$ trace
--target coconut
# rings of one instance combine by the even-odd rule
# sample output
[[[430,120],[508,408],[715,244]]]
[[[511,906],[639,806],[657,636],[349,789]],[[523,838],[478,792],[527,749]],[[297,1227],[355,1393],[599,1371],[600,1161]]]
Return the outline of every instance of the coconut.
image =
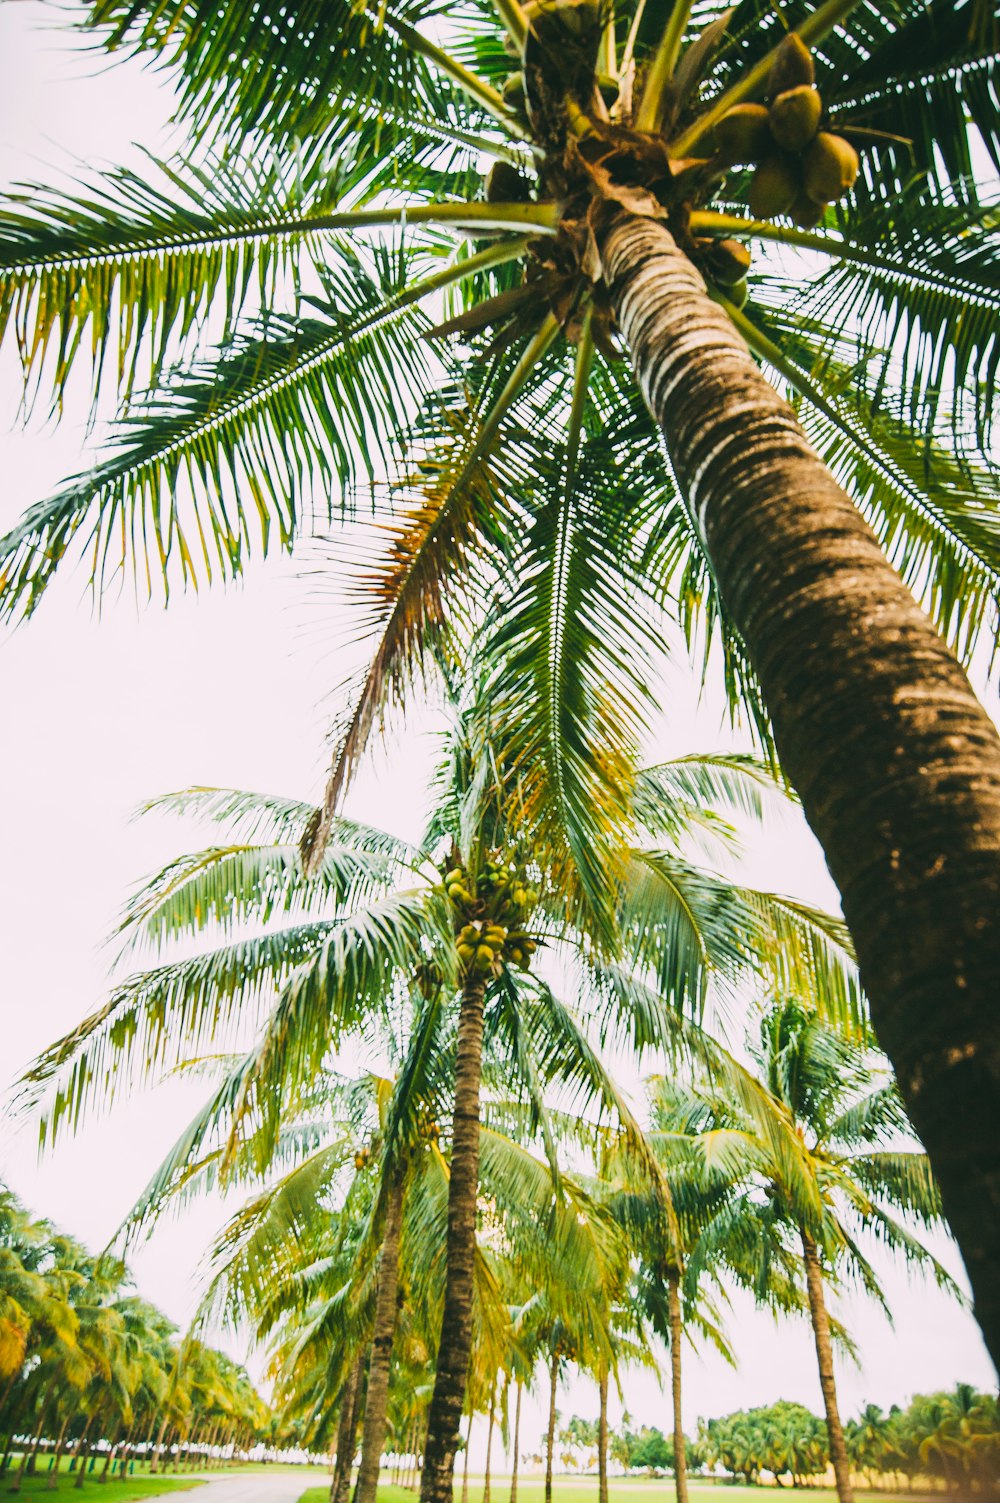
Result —
[[[787,34],[778,47],[768,77],[767,89],[768,97],[772,99],[784,92],[797,87],[813,85],[815,77],[814,63],[810,52],[796,32]]]
[[[802,85],[782,92],[772,101],[769,111],[769,126],[771,135],[780,147],[791,152],[800,152],[812,141],[818,129],[822,107],[819,91],[809,85]]]
[[[782,157],[774,156],[764,159],[756,169],[748,193],[748,206],[753,217],[759,219],[768,219],[787,212],[800,193],[800,183],[794,164]]]
[[[731,164],[757,162],[770,143],[768,110],[763,105],[751,103],[733,106],[717,123],[714,133],[718,156]]]
[[[847,140],[832,133],[820,132],[806,151],[803,162],[805,188],[810,197],[818,202],[827,203],[836,200],[853,185],[859,170],[859,155]]]
[[[818,203],[806,193],[802,193],[793,204],[789,212],[794,224],[801,228],[810,229],[819,224],[825,212],[825,205]]]
[[[751,262],[751,254],[749,249],[739,241],[731,240],[720,240],[712,244],[707,256],[709,266],[715,282],[725,287],[730,287],[744,279]]]

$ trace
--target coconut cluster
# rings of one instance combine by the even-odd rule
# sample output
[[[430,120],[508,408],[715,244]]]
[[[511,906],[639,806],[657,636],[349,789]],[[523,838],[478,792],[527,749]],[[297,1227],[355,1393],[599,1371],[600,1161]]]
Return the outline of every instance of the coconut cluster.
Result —
[[[500,974],[505,963],[527,970],[538,945],[523,928],[527,914],[538,901],[538,893],[517,868],[498,860],[488,860],[474,878],[462,866],[455,866],[444,874],[444,887],[455,916],[457,954],[464,971],[487,976]]]
[[[743,104],[733,107],[719,122],[714,131],[718,156],[729,165],[754,165],[747,206],[756,219],[770,219],[787,213],[798,226],[809,228],[820,222],[826,207],[851,189],[860,165],[856,151],[844,137],[819,129],[824,109],[816,86],[814,64],[809,50],[795,32],[788,34],[778,48],[767,81],[767,104]]]

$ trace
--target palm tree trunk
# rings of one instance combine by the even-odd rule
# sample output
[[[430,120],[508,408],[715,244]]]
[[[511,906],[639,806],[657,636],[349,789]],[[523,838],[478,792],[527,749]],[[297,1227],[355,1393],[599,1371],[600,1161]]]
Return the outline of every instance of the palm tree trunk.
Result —
[[[683,1429],[681,1347],[683,1333],[679,1278],[675,1273],[667,1273],[668,1308],[670,1331],[671,1384],[672,1392],[675,1489],[677,1503],[688,1503],[688,1495],[685,1438]]]
[[[443,1315],[421,1487],[421,1503],[452,1503],[453,1476],[471,1351],[473,1288],[476,1245],[475,1230],[479,1156],[479,1115],[485,976],[475,972],[468,974],[463,990],[459,1015],[446,1248],[446,1280]]]
[[[608,1473],[607,1469],[608,1449],[608,1419],[607,1415],[609,1380],[609,1374],[606,1366],[602,1365],[599,1375],[598,1463],[598,1476],[599,1486],[598,1497],[599,1503],[608,1503]]]
[[[354,1386],[357,1381],[357,1363],[352,1368],[340,1395],[340,1408],[335,1446],[335,1457],[329,1493],[330,1503],[336,1503],[341,1475],[344,1469],[344,1457],[347,1445],[347,1438],[353,1401]]]
[[[603,232],[601,254],[615,312],[648,406],[662,430],[674,471],[707,552],[728,614],[742,635],[772,719],[778,751],[839,888],[881,1045],[891,1058],[912,1121],[931,1158],[975,1294],[976,1313],[995,1362],[1000,1366],[1000,1145],[991,1105],[1000,1097],[1000,1050],[996,1047],[995,1002],[1000,953],[1000,739],[956,661],[889,563],[868,525],[808,442],[791,408],[765,380],[726,314],[706,296],[703,281],[663,224],[619,213]]]
[[[20,1492],[23,1479],[25,1475],[30,1474],[31,1466],[35,1456],[44,1425],[52,1392],[51,1385],[42,1404],[40,1417],[31,1443],[25,1447],[18,1470],[8,1490],[12,1492]]]
[[[57,1485],[59,1466],[62,1454],[65,1436],[71,1417],[67,1415],[62,1424],[58,1437],[53,1460],[46,1483],[47,1490],[54,1490]]]
[[[117,1450],[119,1441],[121,1434],[121,1427],[119,1427],[113,1442],[109,1442],[109,1449],[101,1472],[98,1479],[99,1483],[106,1483],[108,1479],[108,1474],[114,1457]]]
[[[547,1431],[545,1488],[544,1497],[546,1503],[552,1503],[553,1475],[553,1464],[556,1418],[556,1401],[559,1365],[559,1356],[557,1351],[553,1351],[550,1367],[550,1385],[549,1408]]]
[[[831,1456],[836,1482],[839,1503],[853,1503],[853,1490],[851,1482],[849,1461],[838,1407],[834,1375],[829,1320],[824,1300],[822,1268],[816,1244],[804,1229],[800,1229],[806,1275],[808,1297],[816,1348]]]
[[[491,1487],[491,1457],[496,1405],[496,1384],[495,1381],[491,1394],[488,1425],[488,1433],[485,1466],[484,1488],[483,1492],[482,1503],[490,1503]]]
[[[87,1418],[74,1450],[70,1465],[70,1471],[80,1468],[81,1472],[85,1465],[88,1434],[94,1417],[92,1414]]]
[[[150,1460],[149,1471],[151,1475],[157,1473],[158,1469],[158,1462],[159,1450],[163,1443],[168,1423],[168,1417],[165,1414],[160,1426],[159,1432],[154,1444]]]
[[[74,1489],[79,1490],[83,1489],[87,1465],[91,1447],[89,1441],[85,1435],[82,1441],[77,1461],[77,1475],[74,1482]]]
[[[462,1487],[461,1492],[461,1503],[468,1503],[469,1493],[469,1470],[471,1447],[471,1433],[474,1415],[470,1412],[468,1419],[464,1457]]]
[[[518,1484],[519,1440],[523,1383],[518,1380],[515,1407],[515,1418],[513,1442],[513,1456],[510,1495],[509,1503],[517,1503]]]
[[[337,1441],[337,1460],[330,1491],[330,1503],[346,1503],[350,1487],[351,1469],[354,1455],[357,1429],[359,1396],[362,1385],[361,1380],[363,1357],[359,1357],[355,1362],[341,1396],[341,1410],[338,1424]]]
[[[385,1439],[391,1358],[396,1323],[399,1251],[402,1210],[403,1188],[401,1180],[392,1185],[389,1192],[379,1269],[373,1340],[369,1368],[362,1443],[362,1455],[354,1497],[356,1503],[375,1503],[382,1450]]]

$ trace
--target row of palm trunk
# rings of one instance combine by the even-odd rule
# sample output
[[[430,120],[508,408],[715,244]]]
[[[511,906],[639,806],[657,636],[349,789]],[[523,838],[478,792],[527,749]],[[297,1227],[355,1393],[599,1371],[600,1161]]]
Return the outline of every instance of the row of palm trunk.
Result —
[[[149,1473],[154,1474],[168,1466],[176,1473],[182,1468],[207,1470],[224,1465],[227,1458],[221,1453],[234,1443],[235,1431],[221,1421],[204,1426],[198,1435],[167,1434],[168,1422],[164,1421],[152,1446],[142,1439],[142,1426],[120,1424],[107,1441],[103,1453],[96,1452],[93,1437],[95,1415],[89,1417],[76,1441],[67,1447],[67,1437],[74,1415],[65,1415],[50,1451],[44,1439],[50,1407],[44,1404],[34,1434],[24,1447],[7,1488],[10,1492],[20,1492],[24,1479],[37,1473],[40,1458],[49,1456],[46,1490],[56,1490],[62,1460],[69,1450],[71,1470],[75,1472],[74,1489],[82,1490],[87,1475],[96,1469],[97,1455],[104,1454],[97,1480],[105,1483],[116,1471],[123,1476],[138,1461],[148,1463]],[[0,1463],[0,1477],[7,1471],[15,1437],[10,1435]]]
[[[443,1316],[436,1363],[436,1380],[428,1417],[421,1475],[421,1503],[451,1503],[471,1352],[478,1174],[485,981],[480,974],[468,976],[460,1003],[448,1207],[446,1273]],[[390,1373],[397,1316],[400,1248],[405,1186],[399,1171],[387,1194],[370,1351],[356,1359],[341,1393],[331,1503],[348,1503],[359,1420],[363,1409],[361,1457],[353,1503],[375,1503],[387,1426]],[[835,1387],[830,1324],[825,1302],[821,1254],[805,1226],[800,1229],[809,1311],[814,1336],[832,1464],[840,1503],[854,1503],[850,1471]],[[678,1503],[689,1503],[682,1404],[683,1317],[680,1268],[671,1265],[665,1272],[668,1311],[675,1482]],[[550,1360],[545,1485],[545,1503],[552,1503],[557,1390],[561,1364],[560,1345],[553,1339]],[[605,1362],[599,1373],[600,1408],[598,1441],[599,1503],[608,1503],[608,1411],[609,1369]],[[518,1382],[513,1444],[514,1466],[510,1503],[516,1503],[522,1388]],[[491,1402],[485,1503],[489,1503],[489,1471],[495,1412],[495,1386]],[[469,1454],[466,1440],[466,1493]]]

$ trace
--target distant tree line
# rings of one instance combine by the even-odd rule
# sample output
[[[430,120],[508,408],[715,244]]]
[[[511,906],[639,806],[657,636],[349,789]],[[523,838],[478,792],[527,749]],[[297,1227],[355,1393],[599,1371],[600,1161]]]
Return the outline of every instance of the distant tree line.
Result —
[[[858,1418],[845,1421],[844,1432],[852,1470],[873,1485],[940,1481],[957,1493],[990,1496],[1000,1490],[1000,1409],[997,1398],[960,1383],[953,1391],[915,1396],[905,1408],[894,1404],[887,1412],[872,1403],[865,1406]],[[758,1485],[766,1473],[780,1485],[801,1487],[826,1474],[830,1465],[828,1434],[823,1419],[798,1402],[783,1401],[699,1422],[697,1437],[684,1439],[687,1469],[725,1472],[745,1485]],[[610,1437],[610,1456],[628,1471],[673,1472],[675,1443],[657,1427],[644,1425],[634,1429],[627,1414],[621,1427]],[[562,1445],[586,1450],[597,1446],[598,1422],[574,1415],[558,1433]],[[584,1464],[592,1465],[594,1457],[586,1456]]]
[[[196,1339],[179,1340],[175,1326],[156,1307],[134,1294],[126,1266],[119,1258],[93,1254],[47,1221],[33,1218],[12,1193],[0,1185],[0,1473],[6,1473],[8,1490],[16,1492],[48,1453],[49,1485],[56,1488],[62,1458],[68,1454],[77,1487],[89,1469],[105,1479],[144,1460],[152,1471],[189,1462],[206,1466],[228,1454],[242,1454],[262,1440],[278,1441],[268,1409],[242,1366]]]
[[[991,1495],[1000,1490],[1000,1418],[996,1396],[977,1392],[970,1384],[958,1384],[953,1391],[915,1396],[905,1408],[894,1404],[887,1413],[874,1404],[866,1405],[859,1417],[844,1423],[845,1440],[852,1471],[865,1477],[871,1486],[906,1478],[911,1486],[918,1480],[942,1482],[961,1494]],[[779,1482],[799,1486],[825,1473],[830,1463],[827,1433],[822,1420],[800,1404],[782,1401],[770,1406],[742,1410],[700,1423],[696,1448],[702,1465],[725,1470],[746,1484],[755,1485],[766,1471]]]

